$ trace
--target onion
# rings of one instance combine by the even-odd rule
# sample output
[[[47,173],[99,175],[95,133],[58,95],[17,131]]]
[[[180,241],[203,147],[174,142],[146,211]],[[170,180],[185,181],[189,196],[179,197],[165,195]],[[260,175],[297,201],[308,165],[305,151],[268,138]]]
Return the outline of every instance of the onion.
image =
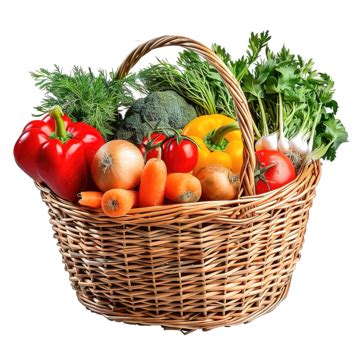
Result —
[[[202,200],[232,200],[238,197],[239,190],[240,184],[239,179],[239,175],[235,175],[232,171],[223,166],[217,165],[209,165],[199,170],[196,174],[196,176],[200,181],[202,189]]]
[[[98,188],[104,192],[114,188],[127,189],[134,189],[139,184],[142,171],[144,167],[144,159],[139,149],[133,144],[124,140],[113,140],[102,145],[96,153],[93,160],[91,171],[93,179]]]

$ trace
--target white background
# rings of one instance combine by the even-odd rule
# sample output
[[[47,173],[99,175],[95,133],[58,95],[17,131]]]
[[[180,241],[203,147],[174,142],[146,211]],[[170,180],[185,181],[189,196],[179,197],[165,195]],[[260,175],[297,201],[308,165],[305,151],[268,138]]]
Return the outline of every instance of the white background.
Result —
[[[0,358],[5,360],[18,359],[197,359],[360,359],[359,328],[360,315],[359,280],[360,270],[359,199],[359,72],[359,20],[354,1],[225,1],[106,1],[12,1],[0,2],[0,102],[1,106],[0,203],[0,280]],[[27,72],[41,67],[50,68],[55,62],[67,70],[74,64],[108,69],[116,68],[129,51],[141,42],[163,34],[188,35],[210,46],[213,41],[222,44],[236,56],[245,50],[249,32],[269,29],[273,38],[270,46],[278,50],[284,42],[295,52],[315,59],[317,68],[332,75],[336,85],[336,98],[340,105],[339,115],[350,133],[350,142],[342,146],[335,162],[323,164],[323,175],[311,213],[301,260],[296,269],[288,298],[275,310],[249,324],[205,332],[198,331],[188,336],[172,331],[164,331],[159,327],[140,327],[111,322],[88,311],[79,304],[68,280],[48,220],[47,210],[31,180],[17,168],[13,160],[12,147],[25,124],[31,119],[32,107],[38,104],[41,96]],[[155,54],[161,56],[173,53],[168,49]],[[145,66],[153,57],[149,56],[141,62]]]

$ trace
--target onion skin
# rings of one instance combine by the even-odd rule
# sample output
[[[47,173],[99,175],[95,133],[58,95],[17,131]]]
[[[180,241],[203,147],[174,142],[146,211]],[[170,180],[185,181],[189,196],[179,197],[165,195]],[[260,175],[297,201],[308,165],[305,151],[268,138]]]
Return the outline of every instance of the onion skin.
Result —
[[[133,144],[124,140],[113,140],[102,145],[96,153],[93,160],[91,171],[93,179],[96,185],[101,191],[105,192],[111,189],[118,188],[127,190],[134,189],[139,184],[144,165],[144,159],[139,149]]]
[[[202,194],[201,198],[204,200],[232,200],[238,198],[240,184],[239,180],[239,176],[235,174],[230,170],[223,166],[217,165],[211,165],[203,168],[199,170],[196,174],[196,176],[200,181],[202,189]]]

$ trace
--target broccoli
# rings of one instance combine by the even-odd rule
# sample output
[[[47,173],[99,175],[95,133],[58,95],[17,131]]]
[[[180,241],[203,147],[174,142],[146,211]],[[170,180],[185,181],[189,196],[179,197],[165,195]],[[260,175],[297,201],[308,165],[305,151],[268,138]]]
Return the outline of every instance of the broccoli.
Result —
[[[119,123],[119,128],[116,135],[117,139],[124,139],[132,142],[136,144],[140,144],[143,138],[152,130],[149,124],[155,128],[158,123],[158,127],[171,127],[177,129],[181,129],[191,120],[197,116],[195,108],[191,105],[182,97],[172,90],[165,91],[157,91],[150,93],[147,97],[136,100],[126,113],[124,118]]]

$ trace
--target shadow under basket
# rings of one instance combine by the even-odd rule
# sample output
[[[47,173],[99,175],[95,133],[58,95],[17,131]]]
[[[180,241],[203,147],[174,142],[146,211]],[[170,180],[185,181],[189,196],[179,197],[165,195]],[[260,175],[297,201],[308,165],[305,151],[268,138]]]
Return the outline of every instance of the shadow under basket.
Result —
[[[284,187],[262,195],[254,195],[254,170],[256,162],[251,114],[245,97],[237,81],[217,56],[207,47],[194,40],[179,36],[162,36],[140,45],[130,53],[118,70],[117,77],[123,78],[143,55],[154,49],[166,46],[180,46],[197,52],[217,70],[234,101],[234,109],[241,129],[244,147],[243,155],[244,159],[241,174],[241,191],[239,199],[230,201],[211,201],[133,209],[126,216],[111,219],[101,212],[87,209],[59,198],[44,185],[36,183],[49,210],[51,221],[64,263],[80,302],[90,310],[112,320],[141,325],[160,325],[166,328],[179,329],[186,332],[198,329],[208,330],[217,327],[249,322],[259,316],[272,310],[287,294],[290,285],[291,277],[302,247],[309,212],[320,175],[320,162],[311,162],[303,168],[294,181]]]
[[[259,196],[244,197],[233,201],[205,202],[134,209],[127,215],[120,218],[109,218],[102,213],[86,209],[59,198],[44,185],[36,183],[43,200],[48,206],[52,225],[71,283],[77,294],[79,301],[90,310],[113,320],[136,324],[154,324],[166,327],[186,330],[201,329],[208,330],[216,327],[248,322],[271,310],[287,295],[293,271],[302,247],[309,212],[320,175],[320,162],[314,162],[305,168],[291,184],[276,191]]]

